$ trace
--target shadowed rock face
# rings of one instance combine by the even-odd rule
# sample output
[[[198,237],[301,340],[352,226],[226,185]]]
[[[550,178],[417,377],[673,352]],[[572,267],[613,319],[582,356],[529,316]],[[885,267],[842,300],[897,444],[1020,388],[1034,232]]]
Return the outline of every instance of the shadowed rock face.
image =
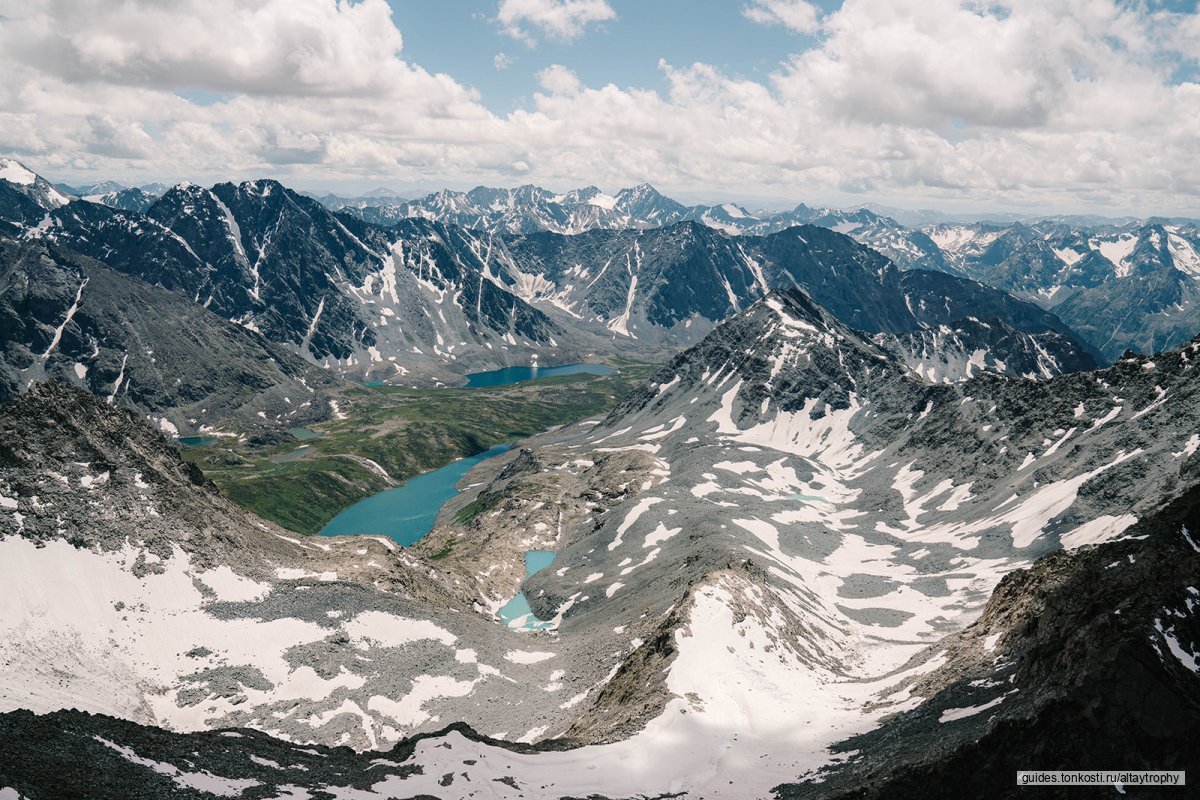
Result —
[[[252,322],[271,340],[296,344],[303,340],[322,300],[326,325],[318,324],[308,342],[313,356],[345,358],[354,350],[375,344],[370,328],[338,285],[340,279],[360,286],[366,275],[378,269],[378,256],[330,213],[311,200],[294,194],[272,180],[239,184],[223,183],[208,189],[192,185],[174,187],[147,209],[147,216],[188,243],[193,263],[171,261],[136,273],[140,276],[199,299],[224,318]],[[366,233],[362,226],[356,226],[359,235]]]
[[[87,388],[96,395],[169,424],[164,430],[188,431],[235,418],[253,421],[259,412],[286,417],[293,426],[325,418],[329,412],[326,392],[338,383],[336,377],[266,340],[261,335],[229,322],[181,296],[110,269],[97,262],[41,241],[24,241],[0,236],[0,356],[7,389],[0,395],[9,396],[32,381],[56,380]]]
[[[27,225],[37,224],[49,212],[68,203],[73,198],[59,189],[18,162],[5,158],[0,158],[0,171],[4,176],[0,181],[0,218]]]
[[[5,496],[15,500],[15,506],[0,519],[0,530],[6,538],[15,535],[41,545],[66,538],[76,547],[105,552],[120,551],[133,534],[154,561],[169,557],[176,546],[209,564],[226,563],[257,529],[256,520],[220,495],[195,466],[180,459],[178,448],[129,410],[108,405],[93,395],[61,383],[45,381],[0,407],[0,478]],[[261,566],[262,558],[246,554],[245,566]]]

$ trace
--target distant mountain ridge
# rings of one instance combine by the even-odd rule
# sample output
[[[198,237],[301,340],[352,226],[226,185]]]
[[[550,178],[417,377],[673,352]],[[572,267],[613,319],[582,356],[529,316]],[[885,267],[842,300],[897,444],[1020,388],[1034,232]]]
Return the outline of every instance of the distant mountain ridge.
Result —
[[[451,383],[466,373],[514,364],[573,362],[618,354],[659,361],[696,342],[716,325],[777,288],[803,288],[845,322],[868,333],[894,335],[915,368],[953,382],[985,369],[1035,378],[1093,366],[1097,354],[1052,314],[966,279],[918,270],[901,271],[885,257],[839,232],[874,223],[867,211],[852,220],[800,206],[795,215],[819,221],[763,233],[734,233],[697,219],[677,219],[689,211],[645,185],[610,197],[593,187],[550,199],[536,187],[435,196],[441,212],[381,226],[335,211],[270,179],[203,187],[184,182],[163,193],[142,212],[77,198],[64,205],[41,203],[0,180],[0,206],[24,238],[39,239],[98,260],[111,268],[172,291],[327,368],[360,379]],[[485,232],[463,203],[521,220],[527,208],[545,202],[547,211],[586,207],[591,220],[642,220],[655,225],[617,229],[593,227],[576,234]],[[744,208],[721,206],[726,219],[749,221]],[[877,230],[896,236],[903,229],[884,220]],[[542,223],[576,224],[561,216]]]
[[[543,232],[572,235],[599,229],[640,230],[693,221],[732,235],[768,235],[802,224],[818,225],[846,234],[887,256],[903,269],[929,269],[969,277],[1027,299],[1057,314],[1108,360],[1130,349],[1148,353],[1186,341],[1200,326],[1200,221],[1170,218],[1133,219],[1075,215],[1048,216],[984,215],[986,222],[958,222],[968,216],[909,211],[871,204],[854,210],[811,207],[802,203],[787,211],[751,211],[737,204],[684,205],[643,184],[610,195],[593,186],[557,193],[530,184],[513,189],[478,187],[466,192],[443,190],[409,201],[381,189],[353,199],[330,195],[319,198],[328,208],[386,227],[405,219],[420,218],[496,235],[526,235]],[[140,190],[117,190],[109,183],[80,187],[80,191],[109,190],[88,198],[119,208],[146,211],[154,195]],[[26,222],[37,216],[36,210],[24,212]]]
[[[991,222],[958,222],[934,212],[915,213],[869,205],[853,210],[811,207],[802,203],[785,212],[751,211],[732,203],[686,206],[663,195],[646,183],[608,196],[594,186],[557,194],[529,184],[512,190],[478,187],[467,192],[440,191],[418,199],[381,206],[342,207],[344,211],[384,225],[409,217],[432,219],[490,233],[528,235],[541,232],[575,235],[599,229],[644,230],[691,220],[732,235],[767,235],[808,223],[848,235],[891,259],[902,269],[928,269],[968,277],[1015,294],[1055,312],[1109,359],[1117,358],[1127,348],[1149,353],[1188,340],[1200,324],[1200,220],[1158,218],[1144,219],[1062,215],[1043,218],[1008,215]],[[894,212],[911,224],[903,224],[888,214]]]
[[[1053,311],[1110,358],[1117,358],[1126,348],[1150,353],[1183,342],[1200,329],[1200,223],[1151,219],[1120,226],[1108,225],[1088,229],[1053,220],[1031,224],[1019,223],[1007,226],[983,224],[933,226],[926,231],[958,273],[1029,299]]]

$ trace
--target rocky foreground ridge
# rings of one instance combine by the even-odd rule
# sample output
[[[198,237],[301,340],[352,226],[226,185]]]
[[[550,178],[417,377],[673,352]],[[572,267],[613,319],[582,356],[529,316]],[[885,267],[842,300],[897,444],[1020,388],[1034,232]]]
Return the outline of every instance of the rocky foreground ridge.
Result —
[[[841,744],[849,759],[819,773],[820,782],[781,784],[772,796],[810,800],[960,796],[997,798],[1022,796],[1030,789],[1014,786],[1013,775],[1017,769],[1072,769],[1084,764],[1120,764],[1122,769],[1188,770],[1200,759],[1193,732],[1200,710],[1200,687],[1194,654],[1200,649],[1195,577],[1200,571],[1200,552],[1187,531],[1200,529],[1200,494],[1194,489],[1154,519],[1138,524],[1134,539],[1049,555],[1002,580],[980,620],[947,642],[948,662],[919,681],[931,699],[871,732]],[[430,797],[503,796],[549,797],[538,784],[489,768],[482,783],[475,745],[528,758],[570,745],[557,740],[526,746],[485,738],[461,724],[402,742],[383,753],[310,745],[302,747],[247,728],[182,734],[102,715],[66,710],[43,715],[16,711],[0,714],[0,783],[25,797],[206,798],[214,794],[250,798],[387,796],[419,776],[436,785]],[[438,742],[449,756],[433,771],[417,757],[419,744]],[[1038,791],[1053,797],[1112,796],[1111,788],[1059,790],[1043,786]],[[1174,797],[1180,790],[1126,788],[1137,797]],[[1006,700],[996,708],[986,700],[998,687]]]

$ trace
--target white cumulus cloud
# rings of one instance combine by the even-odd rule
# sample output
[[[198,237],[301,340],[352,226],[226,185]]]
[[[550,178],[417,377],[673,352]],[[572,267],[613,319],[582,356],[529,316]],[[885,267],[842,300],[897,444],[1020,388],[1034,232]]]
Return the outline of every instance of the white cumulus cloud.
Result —
[[[555,64],[537,73],[537,77],[541,87],[552,94],[569,95],[578,93],[581,87],[581,82],[574,72],[564,66]]]
[[[355,3],[326,0],[264,0],[252,4],[235,0],[126,0],[120,3],[97,3],[90,0],[52,0],[43,4],[6,0],[1,7],[0,41],[7,55],[42,73],[71,83],[106,83],[157,88],[194,87],[219,92],[304,95],[378,91],[395,81],[408,81],[405,65],[396,58],[403,46],[400,31],[391,23],[390,10],[385,0],[365,0]]]
[[[754,0],[743,8],[743,16],[757,23],[768,25],[777,24],[797,33],[810,34],[819,30],[819,17],[817,8],[805,0]]]
[[[617,19],[616,13],[607,0],[500,0],[496,20],[507,35],[530,44],[535,41],[535,31],[542,35],[564,40],[571,40],[581,35],[589,24]]]
[[[1199,83],[1177,77],[1193,74],[1200,52],[1189,32],[1200,30],[1196,16],[1112,0],[849,0],[820,19],[821,37],[764,75],[736,75],[707,63],[660,64],[663,88],[593,82],[558,64],[542,70],[528,106],[498,114],[456,76],[429,72],[405,58],[402,38],[383,0],[256,0],[183,0],[102,5],[84,0],[0,1],[0,154],[15,156],[52,178],[82,182],[101,178],[221,180],[273,176],[301,186],[346,181],[461,185],[537,182],[556,188],[593,184],[614,188],[648,179],[667,191],[829,202],[885,202],[896,205],[1001,207],[1173,214],[1200,214]]]

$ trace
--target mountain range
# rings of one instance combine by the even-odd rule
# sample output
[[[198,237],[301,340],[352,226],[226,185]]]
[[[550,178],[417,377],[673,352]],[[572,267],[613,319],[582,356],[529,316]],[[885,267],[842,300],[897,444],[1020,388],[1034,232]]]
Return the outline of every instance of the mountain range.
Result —
[[[788,797],[917,796],[930,779],[1010,787],[1014,764],[1065,765],[1087,753],[1123,758],[1124,769],[1183,769],[1199,755],[1188,732],[1200,712],[1200,637],[1194,585],[1200,550],[1193,536],[1200,446],[1196,340],[1179,349],[1039,381],[986,372],[953,384],[917,375],[890,345],[849,326],[800,289],[771,291],[671,360],[607,416],[548,432],[474,469],[425,539],[403,551],[383,537],[296,538],[233,507],[135,415],[64,384],[39,383],[1,409],[0,481],[3,562],[11,567],[0,618],[1,692],[5,745],[0,777],[19,794],[37,798],[50,786],[118,797],[137,787],[245,795],[249,792],[468,796],[481,784],[495,797],[771,796]],[[106,767],[95,783],[63,764],[76,739]],[[507,627],[494,621],[502,606],[522,591],[532,615]],[[553,565],[526,577],[528,551],[554,551]]]
[[[1026,797],[1012,774],[1021,769],[1195,770],[1200,708],[1200,321],[1192,320],[1200,240],[1195,222],[1060,219],[906,225],[872,211],[796,208],[782,214],[679,204],[645,185],[620,192],[476,189],[406,201],[383,189],[358,198],[310,197],[268,179],[200,186],[55,185],[18,162],[0,159],[0,800],[52,797],[796,798]],[[374,492],[404,498],[403,523],[430,500],[431,529],[408,540],[377,533],[311,536],[339,509]],[[570,375],[497,389],[470,388],[477,371],[589,362],[617,368],[609,377]],[[444,464],[458,484],[443,503],[430,475],[391,494],[406,463]]]
[[[1186,341],[1198,327],[1195,280],[1200,279],[1200,221],[1184,219],[1120,219],[1068,216],[957,223],[932,214],[914,216],[883,207],[846,210],[800,204],[787,211],[750,211],[735,204],[684,206],[644,184],[609,196],[594,187],[556,194],[531,185],[510,190],[479,187],[468,192],[441,191],[416,200],[342,209],[382,224],[416,216],[497,234],[576,233],[597,229],[647,229],[691,220],[733,235],[765,235],[808,223],[849,235],[891,259],[899,268],[937,270],[968,277],[1027,299],[1055,313],[1109,360],[1129,349],[1148,353]],[[903,214],[910,224],[902,224],[887,213]]]
[[[820,226],[799,226],[764,235],[735,235],[656,211],[662,197],[649,190],[627,194],[612,208],[664,222],[662,227],[622,230],[594,229],[575,235],[553,233],[495,234],[441,220],[406,219],[385,227],[340,214],[273,181],[174,186],[141,212],[83,199],[39,201],[28,189],[49,183],[37,177],[31,185],[0,181],[0,202],[14,237],[78,254],[144,283],[160,287],[325,369],[335,378],[452,384],[469,372],[517,364],[626,356],[655,361],[697,341],[714,326],[776,288],[802,287],[847,323],[907,348],[912,366],[953,381],[985,368],[1016,375],[1044,376],[1093,367],[1101,354],[1050,313],[970,280],[926,271],[903,271],[867,247]],[[47,325],[57,317],[71,341],[84,339],[61,300],[58,312],[42,314]],[[59,377],[93,366],[81,352],[60,354]],[[275,409],[259,409],[268,418],[285,419]],[[9,366],[18,372],[29,368],[19,358]],[[183,410],[172,419],[196,418]],[[151,403],[143,411],[165,411]],[[135,380],[133,396],[144,394]]]
[[[600,230],[625,231],[656,229],[691,221],[733,236],[766,236],[800,225],[815,225],[844,233],[891,259],[901,269],[927,269],[970,278],[1037,304],[1059,317],[1094,353],[1112,361],[1128,349],[1148,353],[1186,341],[1197,328],[1197,281],[1200,277],[1200,222],[1180,219],[1116,220],[1075,216],[968,223],[937,221],[935,216],[908,217],[911,227],[868,207],[850,210],[800,205],[786,211],[752,211],[736,204],[684,205],[643,184],[608,195],[594,186],[558,193],[528,185],[513,189],[478,187],[467,192],[440,191],[409,201],[383,189],[357,197],[319,196],[320,202],[343,217],[351,215],[378,228],[389,228],[405,220],[423,219],[501,239],[547,233],[570,235]],[[124,210],[147,213],[161,193],[155,185],[130,190],[111,182],[75,188],[90,200]],[[5,216],[32,225],[39,217],[36,211],[14,209]],[[41,182],[52,191],[73,188]],[[315,309],[302,309],[310,318]]]

